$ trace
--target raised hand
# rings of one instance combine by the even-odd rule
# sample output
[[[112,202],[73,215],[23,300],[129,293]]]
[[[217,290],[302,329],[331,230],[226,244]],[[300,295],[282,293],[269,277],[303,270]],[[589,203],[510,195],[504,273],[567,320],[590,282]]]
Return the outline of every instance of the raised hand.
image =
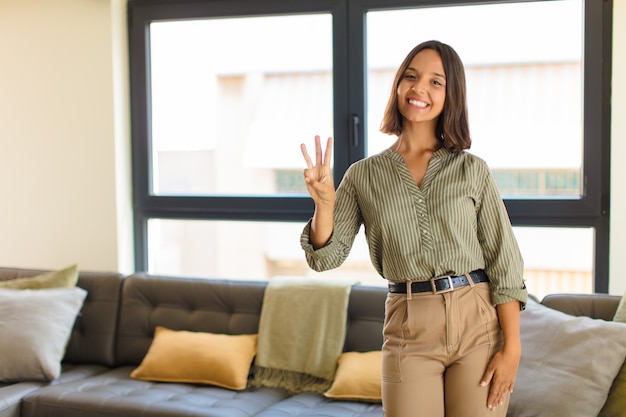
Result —
[[[308,167],[304,171],[304,180],[308,191],[316,205],[334,205],[335,199],[335,189],[330,164],[331,163],[333,138],[329,137],[327,141],[325,152],[322,152],[321,142],[320,138],[317,134],[315,137],[315,165],[307,151],[305,144],[301,144],[301,150]]]

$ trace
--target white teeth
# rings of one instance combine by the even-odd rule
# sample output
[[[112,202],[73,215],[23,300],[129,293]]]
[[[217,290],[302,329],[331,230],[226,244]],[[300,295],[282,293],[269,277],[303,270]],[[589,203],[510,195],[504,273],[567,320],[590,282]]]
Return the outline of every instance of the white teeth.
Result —
[[[414,100],[409,100],[409,102],[410,104],[418,107],[423,108],[427,107],[427,103],[423,102],[424,101]]]

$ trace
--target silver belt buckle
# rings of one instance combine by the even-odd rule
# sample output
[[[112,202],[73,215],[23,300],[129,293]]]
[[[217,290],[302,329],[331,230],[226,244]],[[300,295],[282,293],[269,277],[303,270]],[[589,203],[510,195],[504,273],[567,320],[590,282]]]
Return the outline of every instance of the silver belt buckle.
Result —
[[[453,284],[452,277],[450,276],[445,276],[447,277],[442,277],[434,278],[430,279],[431,285],[432,290],[433,294],[440,294],[450,292],[454,290],[454,286]],[[447,280],[449,284],[449,288],[441,290],[437,290],[436,284],[435,281],[440,280],[441,280],[443,279]]]

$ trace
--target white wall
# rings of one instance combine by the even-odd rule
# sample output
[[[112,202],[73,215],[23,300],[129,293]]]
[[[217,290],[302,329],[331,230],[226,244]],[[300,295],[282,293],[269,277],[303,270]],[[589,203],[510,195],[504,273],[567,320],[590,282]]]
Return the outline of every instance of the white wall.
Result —
[[[77,261],[82,269],[132,271],[132,215],[129,162],[130,158],[126,45],[125,0],[0,0],[0,266],[55,268]],[[626,118],[617,116],[626,114],[626,77],[617,75],[626,73],[626,50],[615,40],[626,39],[626,2],[614,0],[614,21],[612,117],[612,178],[626,177],[626,165],[618,162],[626,158]],[[617,181],[612,182],[611,259],[618,260],[626,256],[626,215],[626,198]],[[611,265],[611,293],[622,294],[626,289],[626,275],[621,264],[614,261]]]
[[[82,269],[128,271],[132,269],[132,232],[129,171],[129,155],[125,25],[125,2],[98,0],[0,0],[0,265],[51,268],[59,268],[76,261]]]

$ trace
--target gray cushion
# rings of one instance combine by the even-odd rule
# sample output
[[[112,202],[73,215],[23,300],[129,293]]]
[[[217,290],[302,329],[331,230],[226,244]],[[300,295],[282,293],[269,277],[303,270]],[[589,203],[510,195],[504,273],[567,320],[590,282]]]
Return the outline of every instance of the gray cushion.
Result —
[[[59,377],[61,368],[61,361],[77,315],[82,307],[87,292],[80,288],[62,288],[31,290],[0,289],[0,357],[0,381],[53,380]]]
[[[597,416],[606,400],[613,380],[619,371],[626,355],[626,325],[585,317],[574,317],[529,300],[526,310],[521,313],[521,328],[522,356],[516,383],[509,407],[509,414],[518,417],[529,417],[543,415],[577,417]]]

